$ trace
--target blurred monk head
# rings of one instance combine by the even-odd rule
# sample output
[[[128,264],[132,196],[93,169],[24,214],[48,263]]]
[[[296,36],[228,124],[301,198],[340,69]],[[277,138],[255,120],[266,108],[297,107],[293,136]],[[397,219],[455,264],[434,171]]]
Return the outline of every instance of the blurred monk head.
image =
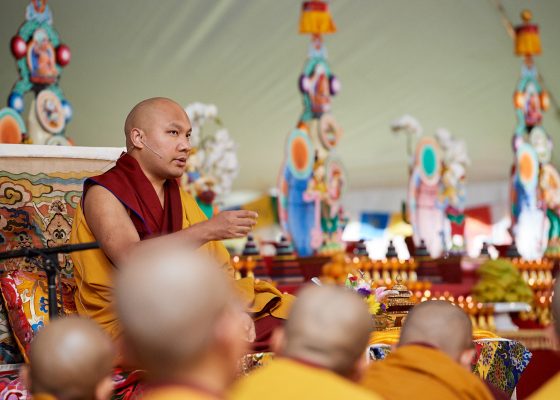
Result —
[[[284,328],[277,333],[276,340],[277,351],[284,356],[300,360],[321,366],[345,377],[355,380],[359,379],[365,367],[365,352],[372,327],[372,320],[367,306],[361,297],[352,291],[342,287],[326,285],[324,286],[308,286],[300,290]]]
[[[193,251],[175,249],[165,246],[156,251],[151,247],[132,254],[127,264],[118,270],[115,287],[116,310],[122,326],[124,346],[129,352],[128,356],[147,372],[149,380],[157,382],[177,382],[188,381],[220,392],[226,389],[236,376],[238,363],[246,350],[245,329],[240,316],[242,309],[229,281],[215,262]]]
[[[466,313],[460,308],[447,301],[435,300],[421,303],[413,307],[409,313],[401,330],[399,346],[418,343],[429,345],[438,349],[469,370],[474,354],[472,342],[472,324]]]
[[[191,148],[190,137],[192,129],[190,121],[184,109],[173,100],[161,97],[157,97],[144,100],[133,107],[126,119],[124,128],[126,139],[126,145],[128,153],[137,160],[148,178],[167,179],[181,177],[185,170],[187,158]]]
[[[35,396],[40,394],[53,396],[58,399],[71,400],[108,400],[112,393],[113,385],[111,377],[114,350],[111,340],[99,326],[91,320],[79,317],[69,317],[52,321],[44,328],[39,331],[31,344],[30,355],[30,364],[23,372],[23,376],[31,393]]]

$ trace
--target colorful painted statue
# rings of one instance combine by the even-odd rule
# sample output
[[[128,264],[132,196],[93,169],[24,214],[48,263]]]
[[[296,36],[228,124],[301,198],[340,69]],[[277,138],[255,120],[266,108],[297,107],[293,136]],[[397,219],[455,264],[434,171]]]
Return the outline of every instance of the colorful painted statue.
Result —
[[[515,156],[511,180],[511,202],[512,229],[520,254],[527,259],[536,259],[541,257],[545,252],[550,255],[559,253],[560,227],[559,209],[560,197],[558,190],[560,180],[557,170],[551,163],[552,149],[553,145],[550,137],[543,127],[543,113],[549,108],[549,97],[540,80],[533,56],[541,54],[541,48],[538,25],[531,23],[531,12],[526,10],[521,13],[523,24],[516,28],[515,54],[524,57],[519,81],[514,94],[514,104],[517,121],[512,143]]]
[[[409,220],[413,228],[413,236],[415,245],[419,245],[423,239],[432,257],[439,257],[446,249],[445,230],[445,215],[443,207],[439,201],[440,185],[442,165],[442,150],[434,137],[423,137],[418,141],[409,181],[408,202]]]
[[[465,250],[464,230],[466,191],[466,168],[470,163],[464,141],[456,139],[446,129],[438,129],[434,137],[421,137],[422,127],[415,118],[406,115],[393,122],[391,129],[396,132],[403,132],[407,135],[411,160],[407,203],[408,219],[413,228],[413,238],[416,246],[420,246],[421,241],[424,241],[429,252],[432,257],[437,257],[449,252],[461,253]],[[417,142],[415,152],[412,153],[411,145],[413,136],[420,137]]]
[[[347,184],[345,170],[334,152],[343,132],[330,112],[332,97],[340,90],[340,84],[332,72],[326,58],[327,54],[322,38],[323,34],[333,33],[336,29],[328,10],[328,4],[322,1],[308,1],[303,3],[300,25],[300,33],[311,34],[311,41],[306,62],[299,80],[299,88],[303,98],[303,112],[296,128],[289,135],[286,148],[286,156],[279,178],[279,218],[286,235],[290,237],[298,254],[303,256],[340,250],[343,214],[341,203],[342,194]]]
[[[446,248],[453,253],[460,253],[464,251],[465,247],[464,233],[465,227],[466,183],[466,170],[470,162],[467,152],[465,141],[454,138],[447,130],[441,129],[436,130],[436,138],[443,152],[443,161],[441,178],[440,182],[439,201],[442,205],[448,224],[446,239]]]
[[[69,48],[60,42],[58,34],[52,26],[52,14],[46,0],[32,0],[26,9],[26,21],[21,25],[17,34],[11,41],[11,51],[16,60],[19,73],[19,79],[14,85],[8,99],[8,107],[0,111],[0,142],[9,143],[23,143],[67,145],[72,143],[65,135],[66,126],[72,117],[72,108],[58,85],[62,69],[70,62],[71,54]],[[24,94],[32,91],[34,95],[28,115],[28,122],[26,127],[21,116],[24,111]],[[16,121],[16,123],[3,123],[4,118]]]
[[[543,202],[547,209],[546,214],[549,222],[548,241],[548,245],[545,254],[550,257],[560,258],[560,175],[557,169],[551,164],[547,164],[541,167],[541,175],[539,185],[543,198]]]

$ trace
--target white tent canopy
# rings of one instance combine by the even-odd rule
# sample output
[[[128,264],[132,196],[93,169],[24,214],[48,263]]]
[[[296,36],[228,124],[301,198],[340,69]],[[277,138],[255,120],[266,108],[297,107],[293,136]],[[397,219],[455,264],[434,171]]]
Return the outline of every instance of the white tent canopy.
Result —
[[[74,109],[74,118],[67,131],[77,144],[87,146],[124,146],[122,127],[127,111],[141,99],[157,95],[171,97],[183,104],[199,101],[217,104],[224,122],[239,145],[241,172],[235,184],[236,189],[266,190],[275,184],[282,158],[285,136],[294,126],[301,112],[301,98],[297,89],[297,79],[306,56],[308,37],[297,34],[300,0],[167,0],[163,1],[131,0],[64,1],[50,0],[55,27],[72,52],[72,62],[64,70],[60,84]],[[331,11],[340,32],[325,38],[332,68],[342,83],[342,92],[333,100],[333,113],[346,132],[338,151],[348,170],[352,190],[385,187],[404,187],[407,177],[405,139],[391,134],[388,124],[405,112],[419,118],[426,134],[433,134],[436,128],[445,127],[454,135],[466,140],[472,162],[468,175],[469,182],[506,181],[512,160],[511,137],[515,122],[512,97],[522,61],[514,56],[511,38],[507,34],[493,0],[391,0],[332,0]],[[530,7],[540,28],[544,52],[536,62],[551,93],[560,99],[560,23],[560,2],[555,0],[542,1],[502,0],[507,14],[517,24],[522,8]],[[17,76],[15,62],[9,52],[9,41],[24,19],[26,2],[3,2],[0,14],[0,43],[4,43],[0,74],[0,91],[6,99]],[[544,126],[560,147],[560,116],[552,109],[544,115]],[[554,156],[555,164],[560,164],[560,153],[557,149]]]

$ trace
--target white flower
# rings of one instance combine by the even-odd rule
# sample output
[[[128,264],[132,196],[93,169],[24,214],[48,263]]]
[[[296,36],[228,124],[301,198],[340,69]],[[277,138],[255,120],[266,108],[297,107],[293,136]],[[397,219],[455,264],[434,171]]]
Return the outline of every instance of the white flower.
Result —
[[[450,147],[453,140],[451,133],[447,130],[443,128],[440,128],[436,130],[435,136],[438,142],[444,151]]]
[[[218,142],[231,142],[229,133],[227,129],[221,128],[223,129],[220,129],[215,132],[214,139]]]
[[[465,141],[461,140],[457,140],[455,144],[454,152],[455,156],[455,161],[459,163],[461,163],[466,166],[471,164],[471,161],[468,155],[467,149]]]
[[[208,143],[208,146],[211,146],[212,150],[212,152],[214,152],[218,154],[223,154],[228,150],[227,145],[229,144],[218,141],[217,141],[213,138],[211,142]]]
[[[467,152],[466,143],[462,140],[457,139],[447,130],[443,128],[440,128],[436,130],[435,136],[443,152],[443,159],[445,164],[449,167],[454,164],[460,164],[464,167],[471,164]]]
[[[198,148],[198,150],[196,154],[198,158],[198,164],[201,166],[203,166],[205,162],[206,158],[206,153],[204,149],[202,148]]]
[[[455,163],[449,166],[449,171],[453,171],[452,172],[454,176],[457,181],[462,177],[464,176],[466,172],[466,168],[462,165],[458,163]]]
[[[236,154],[231,152],[226,152],[218,164],[221,168],[228,170],[235,170],[238,165],[237,158]]]
[[[192,128],[190,141],[192,146],[197,148],[200,142],[200,128],[196,125],[193,124]]]
[[[423,131],[422,127],[417,119],[407,114],[405,114],[391,123],[391,129],[396,133],[403,131],[405,134],[414,135],[420,137]]]
[[[218,111],[216,106],[212,104],[210,104],[205,106],[204,115],[209,119],[216,118],[218,114]]]
[[[191,168],[193,168],[200,174],[201,178],[211,178],[215,183],[213,188],[217,195],[223,195],[230,191],[234,180],[238,173],[239,165],[236,153],[236,145],[226,128],[222,128],[218,118],[218,110],[216,106],[212,104],[205,104],[197,102],[188,105],[185,109],[191,121],[193,129],[191,137],[191,142],[193,146],[197,148],[197,152],[191,157],[195,158],[189,163]],[[219,126],[213,131],[205,125],[206,121],[212,121],[216,123],[209,126]]]

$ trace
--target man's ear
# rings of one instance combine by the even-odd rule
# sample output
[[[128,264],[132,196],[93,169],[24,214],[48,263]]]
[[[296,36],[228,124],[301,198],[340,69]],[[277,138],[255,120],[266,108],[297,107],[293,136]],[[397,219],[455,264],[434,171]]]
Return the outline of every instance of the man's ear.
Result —
[[[471,348],[468,349],[463,351],[460,356],[459,358],[459,362],[461,366],[462,366],[470,371],[472,367],[471,368],[472,361],[476,353],[475,349]]]
[[[368,366],[368,361],[367,359],[368,355],[365,351],[358,359],[355,364],[353,370],[351,374],[348,378],[353,381],[357,382],[361,380]]]
[[[216,321],[213,333],[216,347],[217,346],[228,349],[228,351],[246,353],[248,352],[248,342],[245,340],[247,335],[247,330],[240,315],[242,311],[235,308],[222,313]]]
[[[270,345],[272,350],[275,354],[282,354],[285,347],[285,332],[284,327],[280,326],[276,328],[272,334],[270,341]]]
[[[134,147],[137,148],[142,148],[144,147],[143,138],[143,133],[140,129],[136,128],[132,128],[130,132],[130,140]]]

